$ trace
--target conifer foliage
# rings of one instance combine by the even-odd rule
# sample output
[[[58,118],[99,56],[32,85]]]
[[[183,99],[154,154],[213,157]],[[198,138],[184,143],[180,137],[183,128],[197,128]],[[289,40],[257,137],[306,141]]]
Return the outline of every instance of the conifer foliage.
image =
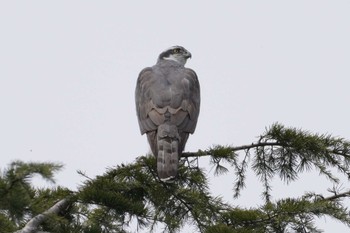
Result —
[[[128,232],[130,222],[137,222],[137,229],[147,232],[157,229],[166,232],[181,232],[182,227],[187,224],[193,225],[198,231],[207,233],[228,232],[320,232],[314,221],[317,217],[327,216],[337,220],[350,227],[349,211],[343,202],[350,197],[350,190],[338,190],[341,178],[350,178],[350,144],[347,140],[324,134],[316,134],[293,128],[287,128],[280,124],[273,124],[253,143],[236,147],[230,146],[214,146],[208,149],[183,154],[178,177],[174,183],[163,183],[157,177],[155,157],[149,155],[138,157],[132,164],[122,164],[109,169],[102,175],[92,178],[80,172],[85,180],[76,193],[61,187],[49,189],[34,188],[31,182],[31,177],[36,174],[53,183],[53,175],[61,169],[62,165],[51,163],[26,163],[15,161],[2,171],[0,178],[0,232],[30,233],[35,232]],[[215,196],[210,191],[207,172],[198,165],[202,157],[209,157],[216,176],[228,175],[227,171],[233,171],[233,196],[237,198],[245,187],[250,185],[246,181],[247,170],[252,170],[262,183],[262,204],[257,207],[238,207]],[[275,201],[271,198],[273,191],[271,184],[272,179],[276,177],[287,183],[297,182],[300,174],[310,170],[315,170],[334,184],[329,190],[329,195],[325,196],[317,193],[306,193],[299,197],[290,197]]]

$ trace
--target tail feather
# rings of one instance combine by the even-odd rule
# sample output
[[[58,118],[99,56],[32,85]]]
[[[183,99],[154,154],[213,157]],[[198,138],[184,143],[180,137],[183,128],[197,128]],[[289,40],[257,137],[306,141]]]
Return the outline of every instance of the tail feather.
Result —
[[[157,147],[158,151],[157,156],[157,170],[159,178],[163,181],[168,182],[172,181],[177,175],[178,167],[179,153],[178,148],[179,150],[179,140],[180,138],[178,132],[177,127],[172,125],[167,124],[163,124],[158,127],[157,138]]]

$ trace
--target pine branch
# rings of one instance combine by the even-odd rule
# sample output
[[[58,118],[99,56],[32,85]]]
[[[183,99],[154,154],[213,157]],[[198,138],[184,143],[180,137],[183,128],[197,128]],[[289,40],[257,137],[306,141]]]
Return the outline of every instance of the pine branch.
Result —
[[[337,194],[324,198],[324,200],[327,200],[332,201],[337,199],[346,197],[350,197],[350,191],[346,191],[348,192],[345,192]]]
[[[327,178],[335,184],[339,184],[339,178],[330,170],[333,168],[337,169],[340,173],[350,179],[350,141],[337,137],[325,134],[313,134],[307,131],[294,128],[288,128],[276,123],[266,130],[266,132],[259,137],[258,141],[251,144],[233,147],[234,146],[215,146],[206,150],[200,150],[197,152],[187,152],[182,154],[183,158],[210,156],[212,165],[216,166],[215,175],[223,173],[229,170],[222,166],[220,162],[226,162],[234,169],[236,177],[235,188],[235,196],[237,197],[244,186],[245,174],[246,169],[242,169],[246,165],[246,159],[252,158],[252,163],[251,167],[255,173],[263,183],[264,189],[263,195],[267,202],[270,198],[270,182],[273,177],[277,175],[282,180],[287,183],[297,180],[301,172],[314,169]],[[239,151],[244,151],[245,156],[242,162],[239,162]]]
[[[70,202],[66,197],[58,202],[50,208],[42,213],[43,214],[39,214],[32,218],[22,229],[15,232],[16,233],[34,233],[38,231],[38,227],[48,218],[48,215],[54,214],[58,215],[57,214],[64,210],[70,205]]]
[[[250,150],[255,148],[271,146],[284,146],[280,143],[276,142],[259,142],[257,143],[252,143],[248,145],[244,145],[235,147],[225,147],[225,149],[233,153],[234,152]],[[203,150],[199,150],[196,152],[186,152],[182,153],[181,157],[183,158],[198,157],[212,156],[216,156],[216,153],[217,151],[215,146],[213,149]]]
[[[248,150],[255,149],[261,147],[269,147],[273,146],[288,147],[288,144],[285,144],[281,142],[259,142],[257,143],[253,143],[246,145],[239,146],[233,147],[224,147],[227,149],[231,151],[231,152],[235,152]],[[181,157],[184,158],[198,157],[215,156],[215,148],[213,149],[203,150],[199,150],[196,152],[186,152],[182,153]],[[350,152],[337,149],[327,149],[326,151],[331,154],[343,156],[350,159]]]

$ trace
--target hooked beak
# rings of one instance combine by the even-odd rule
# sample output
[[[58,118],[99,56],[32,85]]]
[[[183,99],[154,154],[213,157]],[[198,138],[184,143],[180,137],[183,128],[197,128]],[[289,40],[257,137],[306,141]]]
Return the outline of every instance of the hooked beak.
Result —
[[[192,58],[192,56],[190,52],[187,52],[185,56],[187,58],[185,59]]]

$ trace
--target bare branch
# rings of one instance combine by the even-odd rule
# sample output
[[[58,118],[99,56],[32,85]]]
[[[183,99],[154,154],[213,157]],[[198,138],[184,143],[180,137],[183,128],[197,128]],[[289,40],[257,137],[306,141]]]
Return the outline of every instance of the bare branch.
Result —
[[[48,215],[53,214],[57,214],[61,211],[65,209],[69,206],[70,202],[66,197],[65,199],[63,199],[58,202],[50,208],[42,213],[43,214],[39,214],[31,219],[25,226],[25,227],[20,230],[19,230],[14,233],[34,233],[38,231],[38,227],[47,219]]]
[[[230,147],[232,153],[233,152],[245,150],[248,150],[259,147],[270,146],[282,146],[282,144],[277,142],[261,142],[257,143],[253,143],[248,145],[244,145],[235,147]],[[200,157],[212,155],[210,151],[211,150],[204,150],[206,151],[200,150],[197,152],[186,152],[182,153],[181,157],[185,158],[194,157]]]
[[[337,199],[345,197],[350,197],[350,191],[346,191],[348,192],[345,192],[337,194],[324,198],[324,200],[327,200],[331,201]]]

